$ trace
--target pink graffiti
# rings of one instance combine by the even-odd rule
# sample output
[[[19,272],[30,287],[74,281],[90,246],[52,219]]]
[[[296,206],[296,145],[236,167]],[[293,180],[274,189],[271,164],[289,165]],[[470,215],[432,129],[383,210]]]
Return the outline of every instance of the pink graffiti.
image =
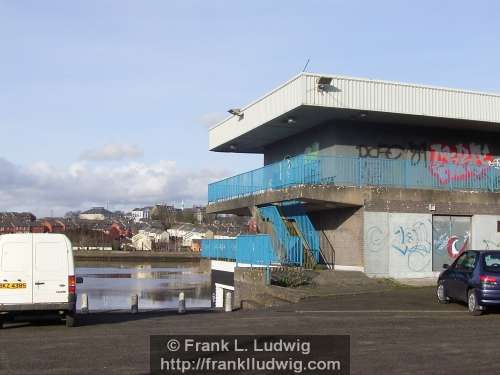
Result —
[[[451,236],[448,241],[447,246],[447,250],[448,254],[451,259],[455,259],[459,255],[467,249],[469,239],[467,235],[463,244],[460,249],[456,249],[456,245],[459,240],[459,236]]]
[[[468,144],[459,144],[455,145],[435,144],[429,146],[430,150],[429,170],[432,175],[437,178],[440,184],[447,184],[453,181],[462,181],[472,179],[478,179],[484,177],[494,159],[490,153],[488,145],[482,145],[472,143]]]

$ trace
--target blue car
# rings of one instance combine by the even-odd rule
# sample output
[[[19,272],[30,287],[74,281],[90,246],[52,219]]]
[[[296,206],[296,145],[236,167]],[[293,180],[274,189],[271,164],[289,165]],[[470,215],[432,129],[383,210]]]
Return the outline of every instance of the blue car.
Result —
[[[480,315],[485,311],[488,306],[500,306],[500,251],[480,250],[482,251],[472,250],[463,253],[457,258],[451,266],[447,264],[442,265],[445,270],[439,275],[437,289],[437,298],[440,303],[448,303],[451,301],[461,301],[467,303],[469,312],[473,315]]]

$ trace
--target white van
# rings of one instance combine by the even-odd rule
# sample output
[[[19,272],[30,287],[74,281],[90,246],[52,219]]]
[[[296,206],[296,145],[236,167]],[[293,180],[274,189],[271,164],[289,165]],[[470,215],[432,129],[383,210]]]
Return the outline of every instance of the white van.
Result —
[[[68,238],[61,234],[38,234],[25,233],[0,235],[0,328],[2,328],[3,322],[19,315],[29,316],[47,312],[59,314],[66,321],[66,325],[71,328],[75,323],[76,283],[72,250],[72,246]]]

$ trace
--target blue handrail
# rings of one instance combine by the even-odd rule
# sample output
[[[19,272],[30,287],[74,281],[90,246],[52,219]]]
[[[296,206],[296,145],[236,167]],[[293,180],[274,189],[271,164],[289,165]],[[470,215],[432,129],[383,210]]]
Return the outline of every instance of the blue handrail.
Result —
[[[235,261],[233,262],[249,265],[268,266],[279,261],[276,256],[272,243],[271,236],[267,235],[259,234],[257,235],[240,235],[233,239],[205,239],[201,241],[201,253],[202,257],[216,260]]]
[[[484,163],[480,165],[476,163],[458,164],[453,162],[447,163],[440,162],[431,164],[425,163],[414,164],[411,160],[397,160],[377,158],[364,158],[344,156],[322,156],[300,155],[295,157],[275,163],[210,184],[208,188],[208,202],[212,203],[256,194],[266,191],[300,185],[331,184],[342,186],[379,186],[411,188],[455,190],[466,190],[500,192],[500,169]]]

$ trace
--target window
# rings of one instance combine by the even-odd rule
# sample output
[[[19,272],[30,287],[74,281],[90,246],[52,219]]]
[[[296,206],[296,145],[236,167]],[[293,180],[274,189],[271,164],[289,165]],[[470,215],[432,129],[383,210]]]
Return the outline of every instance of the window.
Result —
[[[500,272],[500,252],[496,253],[489,253],[485,254],[483,260],[483,264],[485,268],[486,271],[491,272]]]
[[[500,232],[500,221],[497,221],[497,232]]]
[[[455,267],[460,270],[471,271],[475,268],[476,260],[476,255],[472,252],[466,252],[460,256],[456,263]]]

